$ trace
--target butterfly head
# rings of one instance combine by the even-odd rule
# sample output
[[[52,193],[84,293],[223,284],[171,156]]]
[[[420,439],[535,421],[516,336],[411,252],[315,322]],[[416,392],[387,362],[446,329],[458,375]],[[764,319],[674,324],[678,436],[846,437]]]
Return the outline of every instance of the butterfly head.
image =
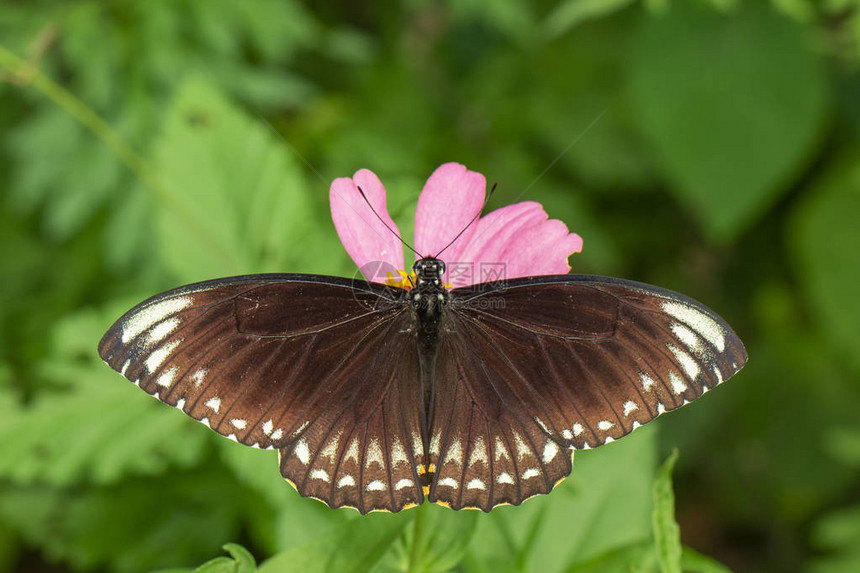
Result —
[[[416,287],[436,287],[443,288],[441,277],[446,272],[445,264],[442,260],[431,257],[425,257],[415,262],[413,266],[413,271],[416,276]]]

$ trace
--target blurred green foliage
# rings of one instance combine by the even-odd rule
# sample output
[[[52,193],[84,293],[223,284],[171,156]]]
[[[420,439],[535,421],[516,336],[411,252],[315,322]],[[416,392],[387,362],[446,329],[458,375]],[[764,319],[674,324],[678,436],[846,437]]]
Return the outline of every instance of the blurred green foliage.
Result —
[[[6,0],[0,7],[0,568],[6,570],[114,570],[229,571],[663,571],[852,571],[860,568],[860,303],[860,3],[856,0],[654,0],[468,1],[388,0],[379,3],[201,0]],[[274,455],[229,443],[132,387],[100,362],[94,349],[103,332],[127,307],[160,290],[206,278],[256,272],[305,272],[351,275],[356,271],[338,242],[326,210],[330,180],[369,167],[387,184],[391,212],[408,238],[422,180],[445,160],[462,162],[500,184],[490,208],[524,199],[537,200],[585,238],[585,251],[571,260],[575,271],[609,274],[660,284],[704,300],[732,323],[747,344],[751,362],[737,378],[697,403],[615,444],[577,455],[573,476],[550,495],[485,515],[427,506],[395,515],[360,516],[299,497],[279,476]]]

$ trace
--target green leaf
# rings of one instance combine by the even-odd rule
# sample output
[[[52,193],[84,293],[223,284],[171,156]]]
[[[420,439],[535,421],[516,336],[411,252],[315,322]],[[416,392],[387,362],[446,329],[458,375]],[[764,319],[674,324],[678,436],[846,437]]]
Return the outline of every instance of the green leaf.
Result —
[[[258,514],[252,525],[258,539],[273,553],[312,541],[334,526],[356,517],[356,511],[347,508],[334,511],[318,501],[310,498],[301,497],[296,490],[285,481],[279,471],[277,452],[255,449],[227,440],[218,439],[217,444],[221,458],[241,483],[262,496],[262,515]]]
[[[674,517],[675,505],[671,473],[679,454],[676,448],[660,468],[653,486],[653,500],[654,506],[652,515],[655,549],[661,569],[663,573],[682,573],[681,563],[682,549],[680,539],[680,529]]]
[[[842,571],[855,571],[860,565],[860,548],[857,543],[860,538],[860,505],[855,505],[850,507],[834,511],[824,515],[814,524],[811,535],[813,544],[820,550],[829,552],[813,560],[810,570],[816,573],[834,573]]]
[[[184,281],[228,275],[289,270],[305,259],[307,251],[295,248],[299,243],[313,245],[315,239],[308,192],[303,179],[304,168],[259,120],[245,116],[204,83],[192,80],[184,84],[167,114],[164,133],[155,148],[156,169],[165,182],[164,194],[157,199],[158,232],[162,255],[177,276]]]
[[[732,573],[730,569],[713,559],[699,553],[691,548],[684,546],[682,549],[681,562],[681,567],[684,572],[689,573]]]
[[[565,570],[565,573],[628,573],[632,571],[643,572],[656,572],[656,559],[653,552],[654,548],[651,542],[637,542],[618,548],[609,551],[585,562],[579,563]]]
[[[860,226],[856,225],[860,217],[860,162],[855,149],[836,161],[826,174],[811,187],[808,198],[798,206],[794,217],[795,229],[790,237],[798,255],[796,259],[804,285],[817,311],[817,316],[832,347],[840,351],[856,368],[860,368],[860,305],[851,303],[857,296],[857,286],[860,282],[860,267],[857,263],[857,254],[860,250]]]
[[[238,534],[239,516],[244,504],[234,482],[209,467],[197,472],[178,472],[159,478],[127,480],[115,486],[98,488],[50,489],[42,485],[0,490],[0,519],[18,530],[27,543],[41,547],[48,561],[69,563],[72,569],[100,569],[131,572],[198,563],[206,556],[217,552],[219,546]]]
[[[635,0],[566,0],[559,3],[546,18],[545,27],[550,36],[554,37],[564,34],[584,21],[606,16],[631,4]]]
[[[474,511],[452,511],[434,504],[426,503],[414,511],[415,515],[412,525],[407,531],[405,548],[400,569],[408,571],[420,571],[426,573],[451,571],[462,559],[476,530],[479,514]]]
[[[860,467],[860,429],[853,427],[837,427],[829,429],[825,443],[825,447],[832,457],[844,464],[853,467]]]
[[[651,487],[654,480],[656,427],[651,425],[639,429],[624,439],[592,451],[576,451],[572,476],[547,495],[528,500],[522,506],[495,508],[490,514],[478,516],[478,528],[464,560],[466,571],[491,573],[508,570],[554,572],[585,563],[607,552],[632,543],[642,542],[650,537]]]
[[[224,549],[230,554],[232,558],[222,557],[215,558],[195,569],[193,573],[254,573],[257,569],[255,560],[248,550],[240,545],[233,543],[224,544]]]
[[[111,321],[120,315],[120,310],[104,312],[82,311],[57,324],[51,356],[39,365],[40,374],[61,389],[40,392],[29,405],[23,406],[9,390],[0,391],[0,439],[5,445],[0,461],[0,475],[19,483],[39,482],[66,485],[87,481],[105,484],[112,483],[129,474],[146,475],[162,473],[170,466],[188,467],[199,460],[211,432],[190,421],[187,417],[150,398],[100,361],[95,350],[99,340]]]
[[[331,532],[314,541],[290,549],[262,563],[259,569],[260,573],[287,573],[292,572],[309,573],[335,571],[346,573],[352,572],[359,573],[367,571],[377,563],[392,547],[405,528],[414,518],[415,513],[408,511],[396,514],[374,514],[354,519],[335,527]]]
[[[714,240],[729,241],[752,224],[788,189],[790,180],[809,160],[822,129],[828,97],[822,65],[812,48],[805,30],[760,2],[745,2],[728,15],[719,14],[694,2],[676,2],[662,18],[645,17],[631,47],[629,95],[634,119],[651,143],[677,198],[696,214],[705,232]]]

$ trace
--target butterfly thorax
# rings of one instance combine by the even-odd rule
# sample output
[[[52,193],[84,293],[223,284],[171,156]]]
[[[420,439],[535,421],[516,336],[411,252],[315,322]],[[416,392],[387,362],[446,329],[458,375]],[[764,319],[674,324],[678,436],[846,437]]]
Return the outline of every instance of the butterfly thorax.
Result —
[[[441,317],[444,307],[448,304],[449,294],[443,283],[441,278],[445,271],[445,263],[438,259],[428,257],[417,260],[413,267],[416,278],[414,287],[410,292],[411,303],[420,320],[422,319],[437,323]]]

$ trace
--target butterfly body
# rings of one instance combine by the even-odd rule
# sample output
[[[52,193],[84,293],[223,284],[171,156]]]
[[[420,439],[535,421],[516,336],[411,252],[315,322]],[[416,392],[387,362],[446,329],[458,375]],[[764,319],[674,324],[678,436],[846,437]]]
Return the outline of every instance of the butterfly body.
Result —
[[[621,437],[659,415],[694,400],[738,371],[747,360],[743,345],[725,321],[698,302],[671,291],[619,279],[571,275],[528,277],[447,290],[443,284],[444,262],[427,257],[415,263],[415,285],[409,290],[357,280],[311,275],[255,275],[214,280],[167,291],[136,306],[115,323],[100,342],[99,353],[108,364],[146,391],[223,435],[247,445],[279,450],[281,474],[303,495],[318,499],[333,507],[351,506],[363,513],[380,510],[396,511],[428,500],[455,508],[491,509],[501,504],[517,504],[536,494],[548,492],[571,471],[573,450],[595,447]]]

